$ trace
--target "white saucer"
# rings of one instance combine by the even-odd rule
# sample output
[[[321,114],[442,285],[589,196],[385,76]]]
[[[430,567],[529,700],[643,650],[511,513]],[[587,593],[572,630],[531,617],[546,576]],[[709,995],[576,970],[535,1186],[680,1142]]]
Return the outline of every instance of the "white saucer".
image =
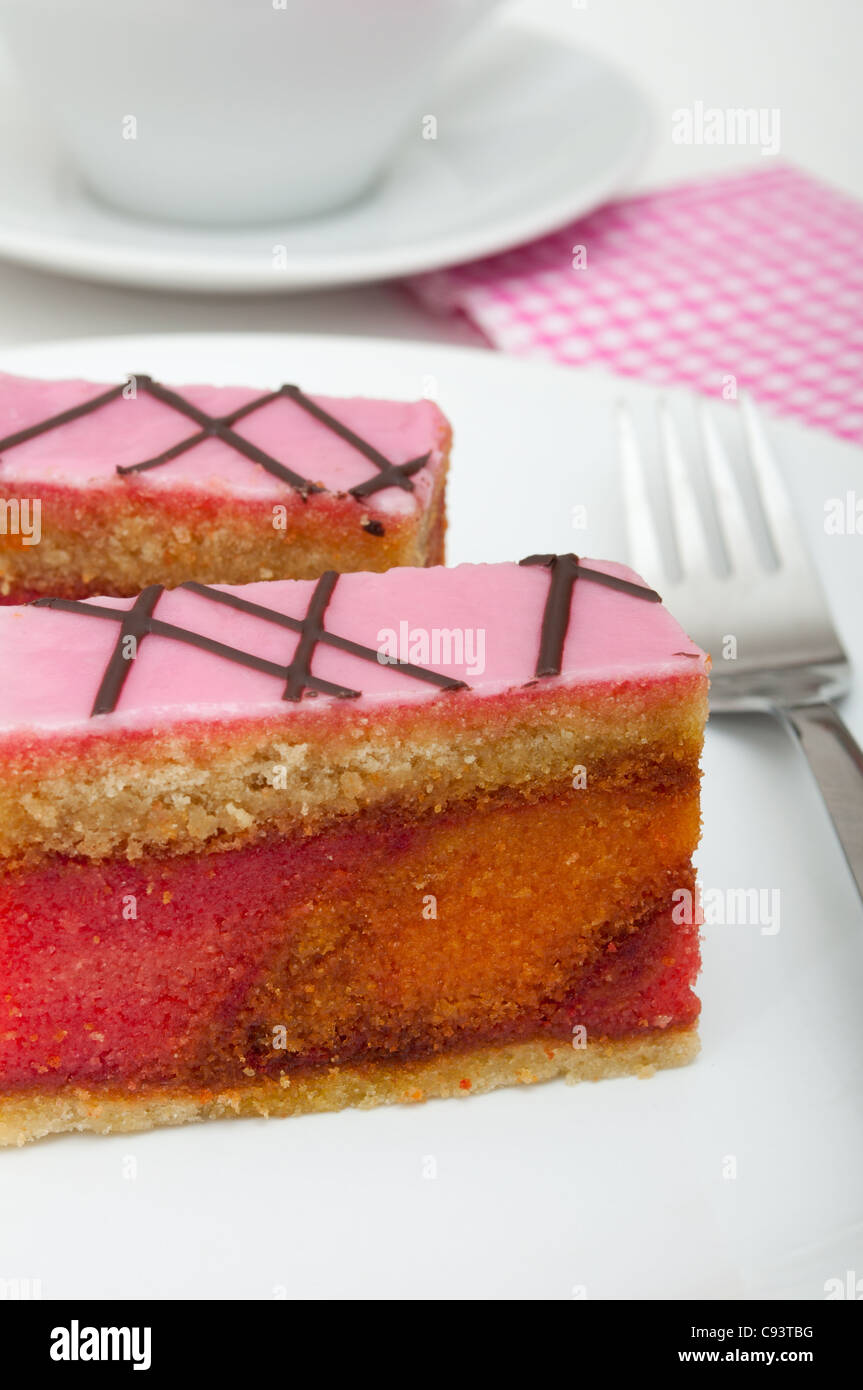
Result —
[[[270,293],[388,278],[468,260],[525,242],[591,210],[623,186],[643,153],[648,120],[644,99],[625,77],[592,55],[531,31],[503,24],[466,45],[425,107],[437,122],[437,139],[424,139],[420,126],[377,192],[339,214],[301,223],[232,230],[191,229],[131,219],[94,201],[69,168],[36,114],[12,85],[0,91],[0,256],[29,265],[99,281],[184,290]]]
[[[3,1152],[0,1188],[0,1273],[40,1278],[45,1299],[434,1299],[825,1298],[826,1283],[858,1270],[863,1219],[863,912],[810,771],[786,731],[765,717],[710,720],[704,758],[704,839],[697,856],[705,887],[764,887],[781,893],[781,929],[769,936],[756,926],[705,927],[700,1058],[683,1070],[572,1087],[556,1082],[467,1100],[273,1120],[228,1121],[112,1137],[72,1136]],[[167,381],[232,380],[265,386],[296,379],[307,389],[410,397],[433,391],[455,424],[456,439],[449,496],[448,560],[501,560],[553,549],[623,558],[623,523],[615,460],[614,401],[624,399],[643,428],[655,423],[656,390],[630,379],[524,362],[497,353],[355,338],[166,335],[45,345],[0,353],[0,370],[109,379],[130,370],[150,371]],[[858,538],[825,533],[824,501],[860,486],[860,452],[848,444],[785,422],[771,427],[801,521],[858,678],[845,712],[857,738],[863,737],[863,627],[860,622]],[[689,392],[666,392],[680,420],[693,405]]]

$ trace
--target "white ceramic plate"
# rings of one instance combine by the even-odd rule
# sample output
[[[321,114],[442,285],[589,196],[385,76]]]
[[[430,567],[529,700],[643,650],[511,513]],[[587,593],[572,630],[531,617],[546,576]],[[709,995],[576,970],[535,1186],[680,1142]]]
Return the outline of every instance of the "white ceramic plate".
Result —
[[[623,186],[643,153],[648,117],[644,100],[629,80],[597,58],[554,39],[503,24],[468,42],[428,100],[426,113],[437,120],[437,139],[424,139],[420,123],[384,182],[368,198],[338,214],[288,225],[229,230],[194,229],[146,222],[114,212],[89,197],[20,92],[0,79],[0,256],[30,265],[99,281],[188,290],[270,293],[394,277],[475,258],[532,239],[592,209]]]
[[[572,1088],[560,1082],[421,1106],[267,1121],[222,1122],[132,1136],[66,1137],[0,1153],[0,1277],[40,1279],[44,1297],[242,1298],[365,1297],[541,1298],[824,1297],[825,1281],[863,1270],[863,912],[809,771],[783,730],[764,717],[712,723],[705,752],[705,830],[699,860],[705,887],[780,889],[780,931],[730,925],[706,930],[701,1057],[689,1069]],[[544,549],[620,558],[623,548],[611,405],[622,396],[647,425],[653,389],[593,372],[528,365],[488,352],[357,339],[174,336],[49,345],[0,354],[0,369],[109,378],[137,369],[176,381],[211,378],[267,385],[294,379],[309,389],[407,396],[433,391],[456,425],[451,501],[451,561],[513,559]],[[773,430],[800,513],[860,680],[846,715],[863,739],[863,635],[859,614],[863,538],[824,534],[824,501],[859,486],[861,456],[847,445],[787,424]],[[588,530],[572,529],[573,506],[587,506]]]

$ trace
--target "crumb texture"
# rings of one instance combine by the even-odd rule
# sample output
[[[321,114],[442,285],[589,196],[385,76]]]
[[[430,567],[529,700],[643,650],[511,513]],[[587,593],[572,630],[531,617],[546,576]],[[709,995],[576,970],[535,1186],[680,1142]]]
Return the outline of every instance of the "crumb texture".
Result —
[[[373,718],[340,708],[338,721],[293,718],[290,728],[272,721],[241,728],[231,724],[117,740],[55,742],[44,749],[9,749],[0,788],[0,855],[12,860],[60,854],[97,859],[118,856],[134,859],[151,852],[188,853],[228,848],[271,833],[311,833],[323,825],[371,809],[407,804],[420,813],[509,787],[529,797],[571,782],[581,767],[589,787],[622,788],[643,782],[673,785],[696,780],[706,714],[706,682],[701,679],[660,699],[648,688],[625,688],[598,696],[520,691],[518,699],[467,701],[447,693],[418,713],[394,709]]]
[[[339,1110],[349,1107],[369,1108],[384,1104],[410,1104],[437,1098],[466,1098],[507,1086],[535,1084],[563,1076],[568,1082],[595,1081],[630,1075],[650,1077],[655,1070],[688,1065],[700,1050],[696,1031],[692,1028],[614,1041],[596,1042],[579,1051],[568,1044],[532,1041],[509,1045],[480,1047],[459,1056],[437,1057],[403,1065],[382,1063],[364,1068],[334,1066],[312,1077],[288,1083],[268,1079],[225,1090],[205,1091],[154,1091],[133,1096],[81,1088],[60,1095],[24,1094],[0,1101],[0,1146],[20,1145],[49,1135],[75,1131],[105,1134],[137,1131],[210,1119],[287,1116]]]
[[[0,1005],[0,1114],[36,1085],[44,1094],[126,1090],[131,1103],[142,1089],[222,1092],[267,1079],[288,1090],[332,1069],[411,1066],[431,1057],[545,1038],[551,1048],[578,1032],[589,1043],[694,1027],[699,1012],[692,986],[698,969],[698,926],[675,923],[669,908],[675,887],[693,885],[689,860],[699,829],[697,787],[685,789],[561,795],[530,804],[505,794],[489,802],[412,820],[371,814],[294,844],[279,838],[219,855],[170,857],[136,862],[58,862],[6,875],[0,883],[0,913],[5,951],[4,995]]]

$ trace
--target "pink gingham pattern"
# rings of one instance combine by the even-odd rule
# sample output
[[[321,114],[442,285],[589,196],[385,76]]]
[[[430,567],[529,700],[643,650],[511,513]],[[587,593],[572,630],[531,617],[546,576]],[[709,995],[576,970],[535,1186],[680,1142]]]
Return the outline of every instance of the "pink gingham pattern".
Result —
[[[863,206],[792,168],[772,168],[707,180],[617,202],[539,241],[491,258],[412,279],[408,287],[433,309],[463,313],[495,347],[575,365],[591,364],[658,384],[684,384],[708,394],[720,394],[729,376],[772,409],[854,441],[863,441]]]

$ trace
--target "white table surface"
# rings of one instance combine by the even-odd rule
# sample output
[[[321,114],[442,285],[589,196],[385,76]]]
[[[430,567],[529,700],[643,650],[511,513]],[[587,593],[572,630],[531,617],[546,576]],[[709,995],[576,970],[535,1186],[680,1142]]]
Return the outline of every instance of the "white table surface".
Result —
[[[705,106],[780,108],[782,137],[781,156],[863,199],[863,163],[859,151],[859,132],[863,125],[863,87],[859,80],[859,56],[863,48],[863,5],[857,0],[725,0],[663,0],[661,7],[638,0],[513,0],[504,13],[590,47],[627,69],[655,100],[656,127],[652,151],[634,187],[656,187],[695,175],[766,162],[758,151],[732,147],[675,145],[671,139],[671,112],[701,100]],[[436,320],[412,303],[400,287],[386,285],[291,296],[258,297],[178,295],[92,285],[4,264],[0,266],[0,346],[58,338],[155,331],[214,330],[338,332],[457,342],[478,341],[464,324]]]

